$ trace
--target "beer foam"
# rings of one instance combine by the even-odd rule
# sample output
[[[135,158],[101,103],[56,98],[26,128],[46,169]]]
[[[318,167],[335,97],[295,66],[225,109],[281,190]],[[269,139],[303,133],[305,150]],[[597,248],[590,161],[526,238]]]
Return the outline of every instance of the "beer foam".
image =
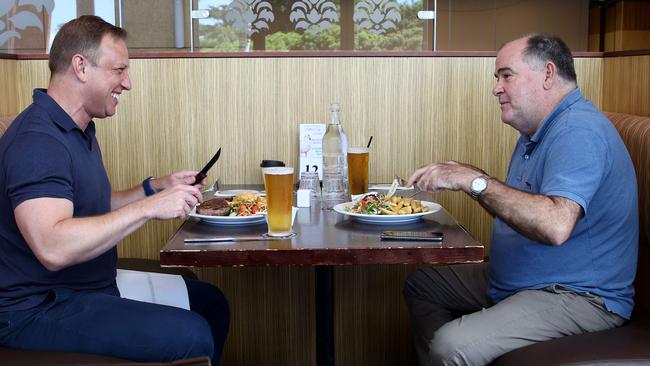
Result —
[[[369,153],[369,148],[363,147],[357,147],[355,148],[348,148],[348,153],[357,154]]]
[[[294,171],[292,167],[270,167],[262,169],[264,174],[275,175],[282,175],[293,174]]]

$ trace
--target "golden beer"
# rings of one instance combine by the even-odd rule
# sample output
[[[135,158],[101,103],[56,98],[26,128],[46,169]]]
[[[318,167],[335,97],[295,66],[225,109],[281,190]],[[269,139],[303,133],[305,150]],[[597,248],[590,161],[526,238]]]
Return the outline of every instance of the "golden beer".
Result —
[[[369,148],[350,148],[347,153],[348,165],[348,174],[350,194],[353,195],[361,194],[367,192],[368,188]]]
[[[291,234],[292,214],[292,206],[293,184],[294,179],[293,168],[287,167],[264,168],[265,187],[266,189],[268,234],[269,236],[287,236]]]

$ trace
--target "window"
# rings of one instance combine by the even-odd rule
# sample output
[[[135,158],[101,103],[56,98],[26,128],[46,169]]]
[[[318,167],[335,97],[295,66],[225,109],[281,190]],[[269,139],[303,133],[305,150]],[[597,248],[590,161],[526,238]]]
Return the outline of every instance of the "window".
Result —
[[[357,50],[390,51],[431,49],[428,35],[429,23],[418,18],[418,13],[426,9],[422,1],[406,0],[298,0],[291,1],[264,0],[236,0],[232,1],[200,0],[198,4],[199,8],[208,11],[209,16],[198,20],[199,35],[198,48],[202,51],[239,51],[262,50],[272,51],[319,50]]]
[[[556,34],[562,37],[574,51],[631,49],[647,47],[646,2],[630,2],[640,7],[631,14],[639,18],[628,22],[643,31],[639,32],[627,31],[639,42],[609,47],[611,35],[601,21],[619,13],[619,4],[631,5],[629,0],[618,0],[613,4],[587,0],[384,0],[29,0],[0,0],[0,52],[17,53],[46,53],[54,36],[63,23],[82,14],[95,14],[114,24],[121,26],[129,32],[128,45],[132,51],[242,52],[253,51],[322,51],[339,50],[400,52],[424,50],[465,51],[494,51],[504,42],[529,32],[540,31]]]

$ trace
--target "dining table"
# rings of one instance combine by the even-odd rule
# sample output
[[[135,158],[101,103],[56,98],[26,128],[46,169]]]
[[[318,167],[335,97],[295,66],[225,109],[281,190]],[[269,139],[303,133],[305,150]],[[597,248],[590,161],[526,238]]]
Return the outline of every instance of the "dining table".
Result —
[[[482,262],[484,258],[484,246],[479,242],[441,206],[435,203],[431,194],[422,191],[415,198],[433,207],[430,213],[405,220],[398,218],[381,218],[380,222],[371,217],[355,217],[341,210],[322,209],[320,200],[312,200],[309,207],[298,208],[292,228],[293,236],[280,239],[266,237],[267,227],[264,217],[250,218],[209,218],[192,215],[185,220],[160,251],[161,266],[215,267],[224,266],[315,266],[316,362],[317,366],[331,366],[335,364],[334,354],[334,273],[336,266],[382,264],[430,264]],[[380,235],[383,231],[434,232],[442,233],[442,241],[381,240]],[[216,192],[208,191],[204,193],[204,200],[236,190],[260,190],[264,187],[248,185],[232,185],[227,190]],[[233,241],[214,241],[225,237],[233,238]]]

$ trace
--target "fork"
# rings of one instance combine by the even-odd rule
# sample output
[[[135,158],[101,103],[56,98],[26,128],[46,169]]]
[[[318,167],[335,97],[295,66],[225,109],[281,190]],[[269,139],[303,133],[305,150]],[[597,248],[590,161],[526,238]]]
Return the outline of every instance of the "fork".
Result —
[[[213,184],[211,188],[212,191],[215,192],[219,191],[221,189],[219,188],[220,182],[220,178],[217,178]]]
[[[414,192],[411,193],[411,194],[403,196],[405,198],[411,198],[422,192],[416,185],[413,185]],[[394,176],[398,181],[400,186],[406,188],[407,188],[406,185],[407,181],[399,176],[400,175],[395,174]]]
[[[219,191],[220,178],[216,178],[218,179],[209,187],[205,189],[204,189],[203,193],[210,192],[217,193],[215,192]]]

